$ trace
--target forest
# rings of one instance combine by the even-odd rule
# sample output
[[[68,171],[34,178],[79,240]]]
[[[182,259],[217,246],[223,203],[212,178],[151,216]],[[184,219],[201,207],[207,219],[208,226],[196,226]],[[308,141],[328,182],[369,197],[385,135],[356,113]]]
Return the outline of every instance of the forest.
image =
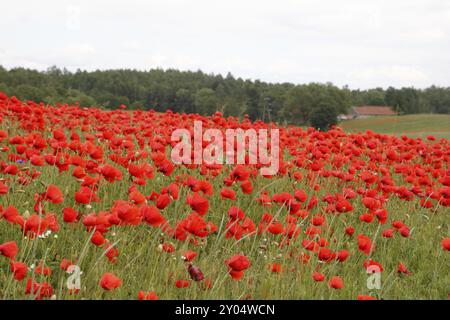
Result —
[[[95,106],[106,108],[115,108],[124,105],[131,109],[154,109],[158,111],[170,110],[181,113],[195,113],[206,115],[219,111],[226,116],[242,117],[246,114],[253,120],[272,121],[282,123],[303,124],[308,123],[316,108],[322,107],[328,110],[334,110],[336,114],[345,113],[351,106],[362,105],[386,105],[394,107],[399,114],[433,113],[450,114],[450,87],[441,87],[433,86],[423,89],[410,87],[396,88],[351,89],[347,86],[339,87],[331,83],[310,83],[306,84],[280,83],[270,83],[257,80],[243,79],[232,75],[208,74],[201,71],[182,71],[171,69],[153,69],[145,71],[122,69],[123,70],[70,71],[56,67],[51,67],[44,71],[21,68],[8,69],[0,66],[0,91],[23,100],[41,101],[48,104],[69,103],[78,103],[82,107]]]

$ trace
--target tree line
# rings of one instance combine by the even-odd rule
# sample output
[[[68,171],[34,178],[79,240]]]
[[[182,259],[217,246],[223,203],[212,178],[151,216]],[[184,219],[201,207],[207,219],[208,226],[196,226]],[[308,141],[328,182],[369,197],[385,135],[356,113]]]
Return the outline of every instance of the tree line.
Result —
[[[49,104],[78,102],[80,106],[96,106],[108,108],[116,108],[123,104],[132,109],[154,109],[161,112],[170,109],[175,112],[196,113],[208,115],[220,110],[225,116],[236,116],[241,117],[247,114],[253,120],[275,121],[282,123],[305,124],[311,122],[311,118],[318,109],[331,110],[335,114],[345,113],[351,106],[362,105],[391,105],[401,114],[426,113],[450,114],[450,87],[442,87],[432,86],[426,89],[406,88],[379,88],[364,90],[352,90],[347,87],[338,87],[330,83],[313,83],[296,85],[292,83],[269,83],[257,80],[253,81],[235,77],[229,73],[225,76],[218,74],[207,74],[201,71],[187,71],[155,69],[144,71],[122,69],[87,72],[80,70],[73,72],[55,67],[42,71],[20,68],[6,69],[0,65],[0,91],[23,100],[41,101]]]

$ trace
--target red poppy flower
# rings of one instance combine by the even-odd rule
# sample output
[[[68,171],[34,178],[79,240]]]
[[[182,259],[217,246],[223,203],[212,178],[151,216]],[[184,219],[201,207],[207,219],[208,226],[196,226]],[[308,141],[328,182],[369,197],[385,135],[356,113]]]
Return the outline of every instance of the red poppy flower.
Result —
[[[30,294],[36,295],[36,300],[40,300],[44,298],[48,298],[52,296],[53,294],[53,290],[52,286],[48,283],[46,282],[38,283],[32,280],[30,277],[27,281],[26,285],[25,294],[29,295]]]
[[[325,248],[321,248],[318,253],[318,259],[325,262],[329,262],[335,258],[336,256],[337,255],[330,250],[331,249]]]
[[[195,193],[191,196],[187,196],[187,202],[190,207],[199,214],[201,215],[205,215],[208,210],[209,206],[209,203],[207,199],[202,197],[197,193]]]
[[[162,244],[162,250],[169,253],[173,253],[175,250],[175,246],[171,243],[166,242]]]
[[[111,207],[111,212],[115,215],[120,219],[120,224],[125,225],[139,225],[143,217],[142,216],[137,206],[126,201],[120,200],[116,200],[112,208]]]
[[[230,268],[229,273],[232,278],[232,279],[237,281],[241,279],[242,279],[243,275],[244,277],[244,273],[243,271],[239,271],[232,269],[231,270]]]
[[[45,161],[43,157],[35,155],[33,155],[30,159],[30,163],[35,166],[43,166],[45,165]]]
[[[445,250],[450,251],[450,238],[446,237],[448,238],[444,238],[441,243],[442,244],[442,248]]]
[[[230,269],[237,271],[243,271],[250,267],[250,263],[249,258],[244,255],[240,254],[236,254],[238,255],[235,255],[229,259],[224,262],[229,266]]]
[[[295,190],[294,195],[295,199],[302,203],[306,202],[306,201],[308,197],[307,193],[303,190],[297,189],[299,190]]]
[[[116,263],[119,252],[117,247],[113,247],[112,245],[107,245],[105,251],[105,255],[111,263]]]
[[[153,291],[148,292],[140,291],[138,293],[138,300],[157,300],[159,299],[155,292]]]
[[[334,276],[330,279],[329,284],[329,286],[334,289],[340,289],[344,287],[344,283],[342,279],[338,276]]]
[[[245,214],[243,210],[240,208],[236,206],[231,206],[229,210],[228,211],[228,216],[231,220],[235,221],[236,220],[242,220],[245,218]]]
[[[231,189],[223,188],[220,193],[221,197],[224,199],[236,200],[236,195],[235,191]]]
[[[403,222],[401,221],[395,220],[397,221],[393,221],[392,224],[392,226],[397,229],[401,229],[404,225],[405,226]]]
[[[345,262],[343,261],[347,260],[348,256],[349,256],[349,252],[346,250],[342,250],[338,252],[337,256],[337,260],[341,262]]]
[[[101,246],[105,244],[106,242],[106,240],[103,235],[99,231],[95,231],[90,240],[93,244],[97,246]]]
[[[383,270],[382,264],[371,259],[369,260],[365,260],[363,263],[365,269],[367,270],[371,270],[371,272],[382,272]]]
[[[275,262],[269,266],[270,269],[272,273],[281,273],[282,271],[282,265],[278,263],[275,263]]]
[[[364,197],[362,200],[363,205],[368,209],[372,211],[376,211],[375,210],[380,208],[381,204],[379,200],[369,197]]]
[[[246,168],[245,166],[241,165],[237,165],[232,171],[230,176],[232,180],[239,181],[244,181],[248,179],[250,175],[250,173]]]
[[[316,282],[321,282],[325,280],[325,275],[321,274],[323,273],[317,272],[313,272],[312,277]]]
[[[342,199],[336,203],[336,210],[341,213],[348,212],[352,211],[353,210],[353,206],[348,200]]]
[[[44,199],[48,200],[54,204],[58,204],[63,202],[63,195],[59,188],[52,184],[50,185],[49,185],[44,195]]]
[[[5,174],[16,175],[19,171],[18,167],[15,165],[8,165],[8,167],[7,165],[3,171]]]
[[[166,222],[166,220],[162,214],[160,213],[158,209],[153,206],[148,206],[144,205],[139,208],[141,214],[144,218],[146,222],[152,226],[157,227]]]
[[[352,236],[354,234],[355,230],[353,227],[350,226],[345,229],[345,233],[350,236]]]
[[[19,281],[23,280],[26,276],[28,272],[28,268],[26,264],[21,262],[15,261],[11,261],[10,266],[11,270],[13,273],[14,279]]]
[[[404,227],[401,227],[399,231],[403,238],[404,237],[406,238],[409,237],[410,233],[410,229],[406,226],[402,226]]]
[[[18,252],[18,247],[15,241],[11,241],[0,244],[0,254],[10,259],[14,259]]]
[[[407,268],[402,262],[399,262],[398,269],[397,267],[397,272],[400,273],[408,275],[412,274],[411,273]]]
[[[197,253],[191,250],[187,250],[189,251],[184,252],[182,256],[182,257],[185,261],[190,262],[197,256]]]
[[[363,252],[367,255],[371,254],[370,253],[374,248],[372,244],[372,242],[370,238],[366,236],[361,234],[362,235],[358,235],[358,249]]]
[[[108,164],[107,164],[100,168],[99,167],[99,171],[104,177],[108,182],[112,183],[117,180],[119,181],[122,180],[122,172],[114,167]]]
[[[41,275],[50,276],[52,272],[52,269],[50,267],[46,266],[44,266],[42,262],[34,269],[34,273],[37,274]]]
[[[191,283],[187,280],[176,280],[175,284],[177,288],[187,288],[190,284]]]
[[[382,236],[386,238],[390,238],[393,237],[393,232],[395,232],[391,229],[386,229],[382,231]]]
[[[75,194],[75,199],[77,203],[84,204],[88,204],[92,202],[96,202],[100,200],[98,198],[97,196],[93,190],[87,187],[81,187]]]
[[[134,203],[139,205],[140,204],[144,203],[146,200],[146,199],[142,193],[136,190],[132,192],[131,192],[129,196],[130,201],[132,201]]]
[[[175,169],[174,164],[170,161],[171,160],[165,159],[160,162],[156,164],[158,171],[162,173],[166,176],[170,176],[174,170]]]
[[[251,182],[248,180],[241,182],[241,189],[244,194],[251,194],[253,190],[253,186]]]
[[[8,193],[8,188],[9,190],[8,186],[6,186],[1,180],[0,183],[0,195],[4,195]]]
[[[69,266],[73,265],[72,261],[71,261],[67,259],[63,258],[61,261],[60,266],[61,270],[68,271],[66,270],[70,267]]]
[[[316,215],[312,217],[311,223],[315,226],[320,226],[324,224],[326,220],[326,219],[323,215],[319,214],[316,214]]]
[[[156,207],[161,210],[165,208],[170,204],[171,200],[169,195],[167,194],[160,194],[157,198],[156,203]]]
[[[11,223],[15,223],[18,222],[21,217],[19,214],[18,210],[13,206],[9,205],[4,211],[0,213],[2,217],[6,220]]]
[[[375,214],[380,224],[385,224],[387,220],[388,217],[388,213],[386,209],[379,209],[375,211]]]
[[[106,273],[101,277],[99,285],[105,290],[112,290],[117,288],[121,286],[122,282],[123,281],[114,275],[115,274],[110,273]]]
[[[368,223],[371,223],[374,219],[374,215],[370,213],[366,213],[364,214],[363,214],[359,217],[360,221]]]
[[[377,300],[377,298],[371,296],[365,295],[358,295],[357,300]]]
[[[64,208],[63,211],[63,221],[67,223],[72,223],[77,221],[78,217],[78,212],[71,208]]]
[[[205,237],[209,234],[208,229],[208,225],[202,217],[198,213],[194,212],[189,215],[186,218],[182,223],[184,224],[184,230],[196,236],[201,237]]]
[[[196,192],[200,191],[204,194],[209,196],[213,194],[213,186],[210,182],[203,180],[198,180],[193,187],[192,190]]]

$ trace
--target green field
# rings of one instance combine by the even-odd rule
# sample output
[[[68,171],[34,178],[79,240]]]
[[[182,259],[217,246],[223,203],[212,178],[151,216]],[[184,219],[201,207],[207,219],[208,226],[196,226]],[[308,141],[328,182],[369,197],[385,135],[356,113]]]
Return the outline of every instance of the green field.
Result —
[[[407,134],[405,135],[425,138],[429,135],[433,135],[437,138],[450,138],[450,115],[418,114],[420,115],[387,116],[377,117],[344,121],[338,124],[346,131],[363,132],[367,130],[371,130],[375,132],[400,135]]]
[[[450,196],[448,188],[449,144],[426,141],[418,144],[372,136],[374,148],[350,136],[334,131],[330,134],[279,127],[280,135],[292,149],[285,152],[283,172],[270,178],[259,175],[256,166],[226,165],[205,172],[202,167],[178,165],[168,169],[165,154],[171,154],[172,145],[166,140],[175,129],[194,126],[193,122],[178,114],[68,107],[62,112],[59,107],[27,105],[0,100],[0,187],[0,299],[137,299],[144,294],[155,298],[176,300],[197,299],[353,299],[366,298],[389,299],[448,299],[450,276]],[[345,130],[372,131],[400,134],[450,136],[450,116],[428,116],[421,115],[348,121],[343,123]],[[233,123],[200,116],[206,127],[231,128]],[[370,285],[369,279],[379,279],[378,286]],[[224,191],[233,192],[233,196],[224,197]],[[151,150],[160,144],[163,151]],[[319,172],[314,164],[324,164]],[[368,271],[374,265],[380,271]]]

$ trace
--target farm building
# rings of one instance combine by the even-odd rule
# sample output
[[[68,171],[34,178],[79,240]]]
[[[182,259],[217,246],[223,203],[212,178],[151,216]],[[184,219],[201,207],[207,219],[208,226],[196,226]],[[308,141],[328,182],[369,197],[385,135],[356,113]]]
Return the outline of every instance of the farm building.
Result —
[[[398,114],[389,106],[378,106],[368,105],[366,106],[356,106],[351,108],[349,114],[342,114],[338,116],[338,120],[346,120],[360,118],[365,118],[377,116],[389,116]]]

